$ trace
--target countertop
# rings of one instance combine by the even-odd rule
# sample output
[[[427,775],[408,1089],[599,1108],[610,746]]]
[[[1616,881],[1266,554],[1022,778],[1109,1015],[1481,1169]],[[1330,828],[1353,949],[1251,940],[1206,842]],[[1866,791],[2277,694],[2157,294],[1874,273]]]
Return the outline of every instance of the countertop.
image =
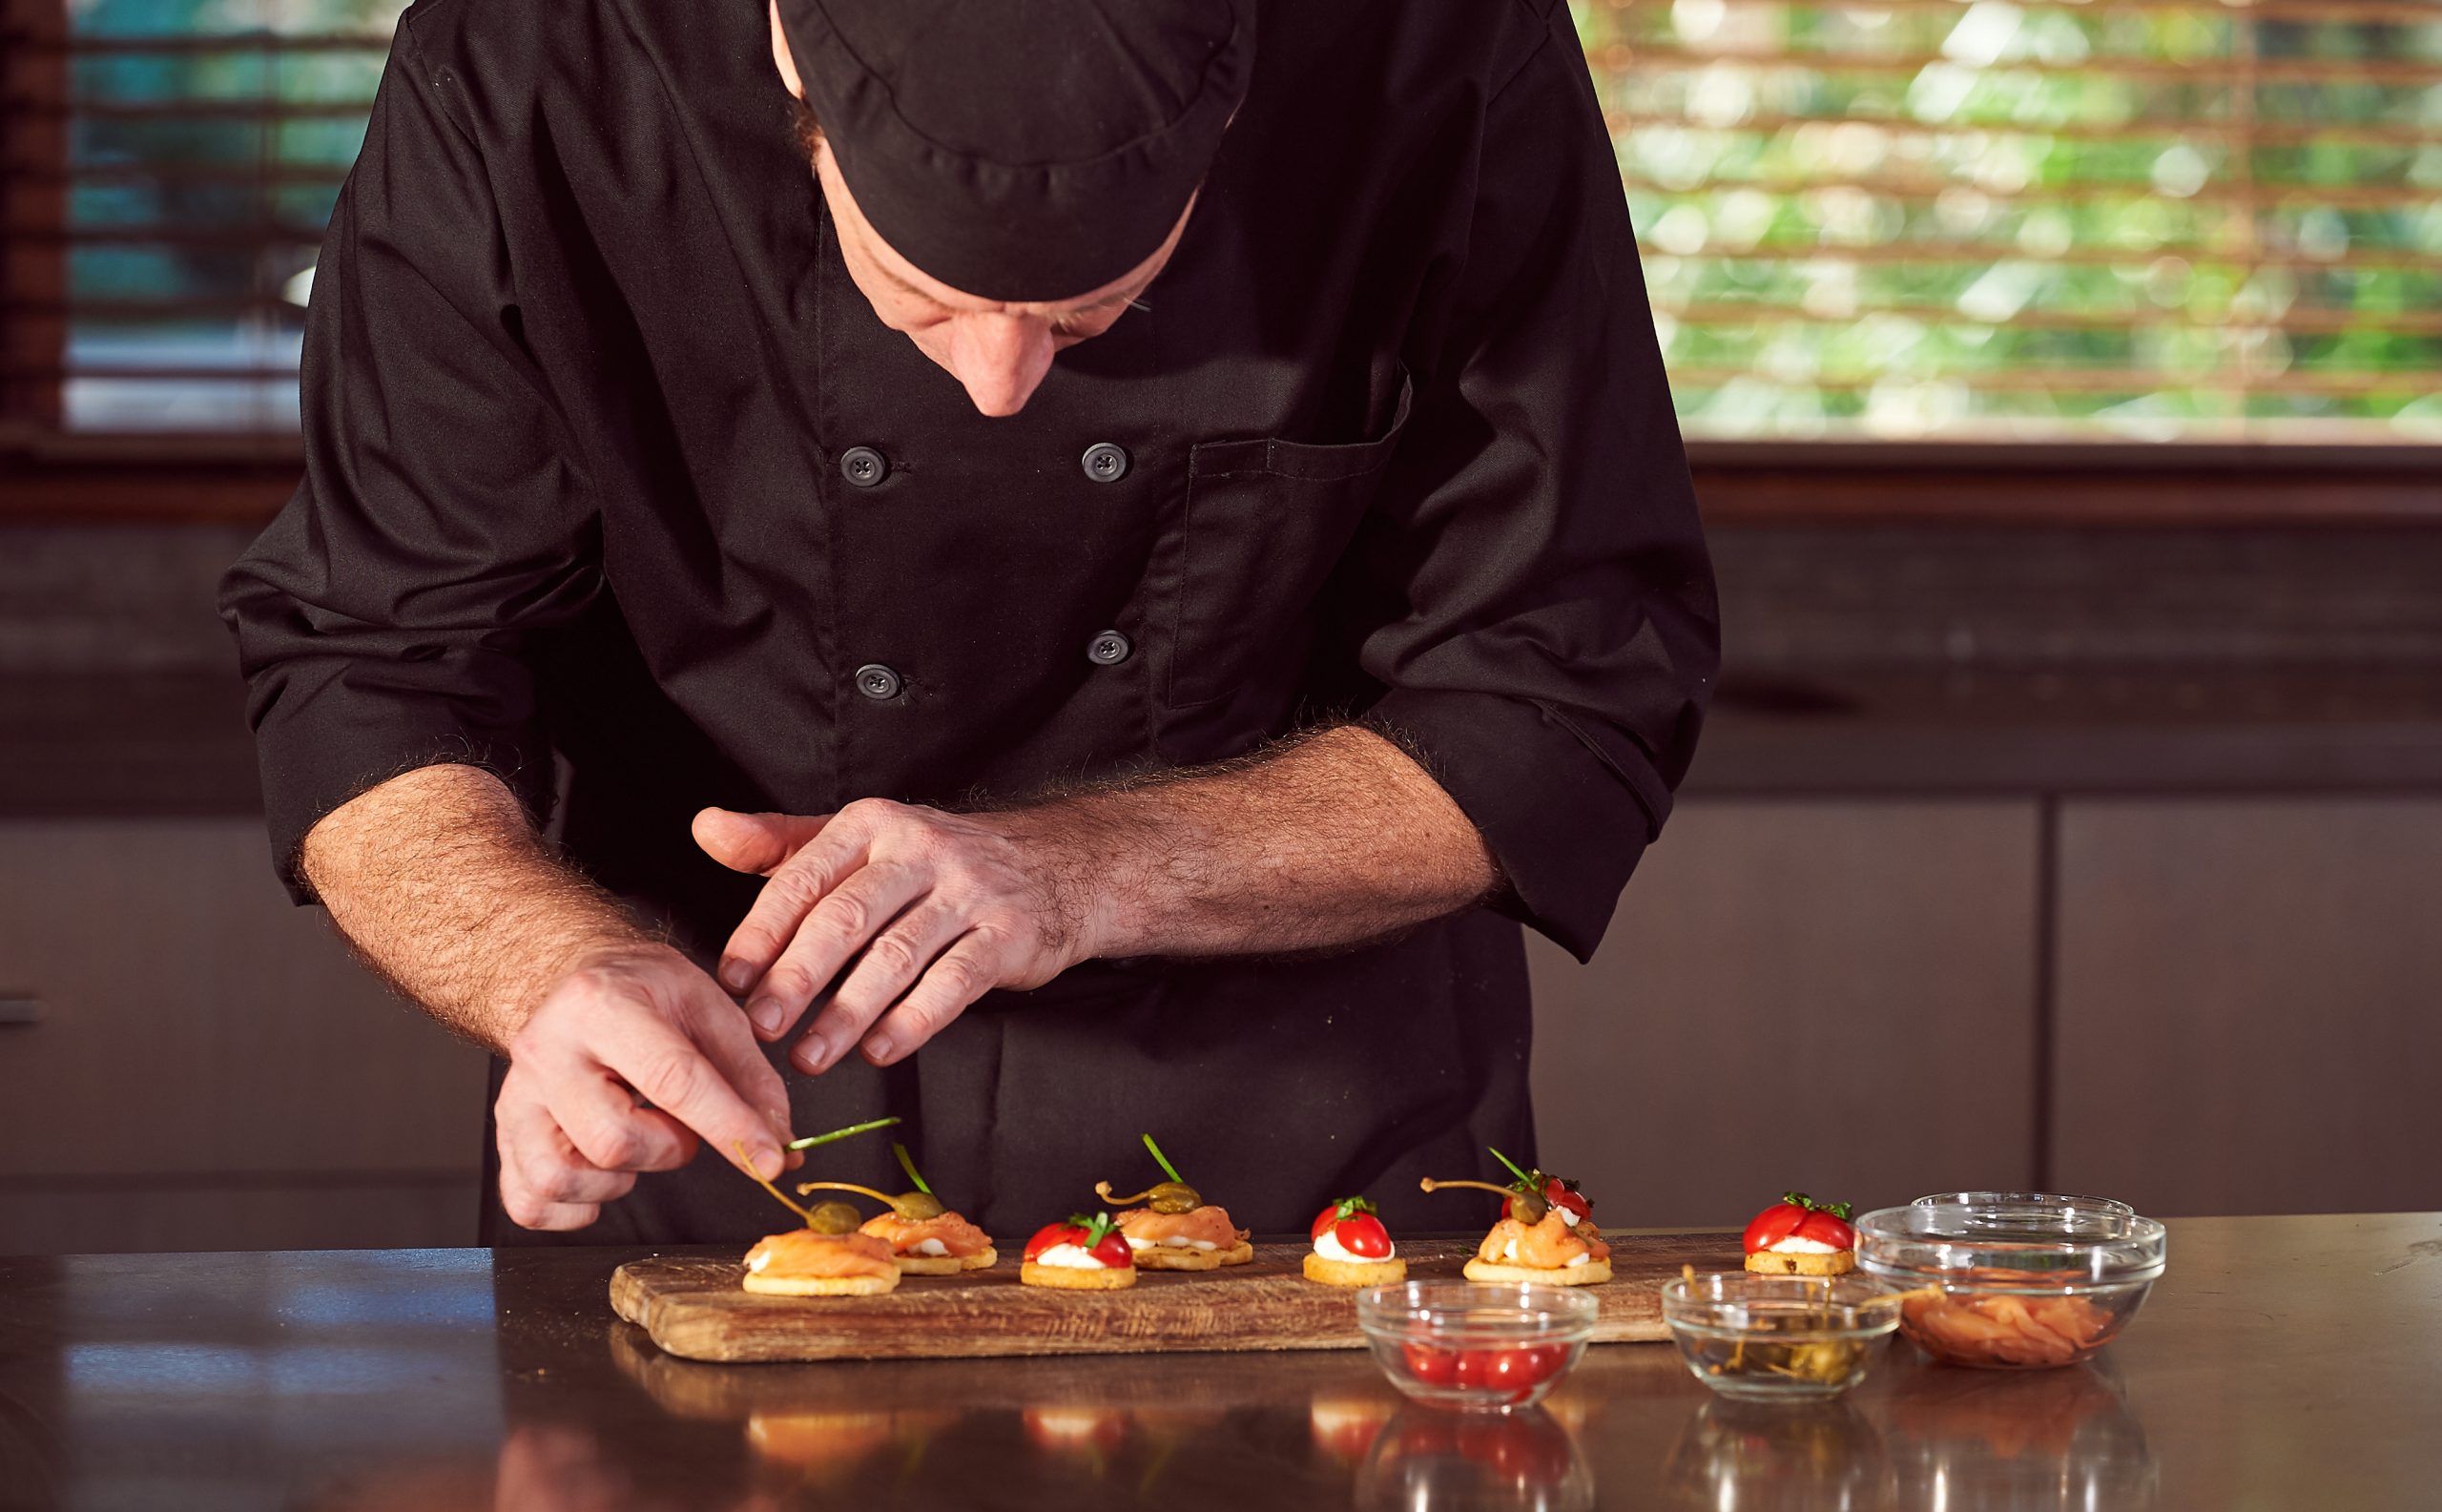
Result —
[[[1894,1341],[1858,1392],[1828,1407],[1741,1407],[1710,1398],[1665,1344],[1597,1347],[1546,1406],[1502,1419],[1454,1419],[1402,1405],[1362,1354],[1154,1357],[893,1364],[710,1366],[665,1357],[608,1310],[605,1282],[627,1252],[603,1250],[352,1252],[0,1259],[0,1508],[729,1508],[847,1506],[1229,1509],[1470,1505],[1756,1508],[2385,1508],[2432,1504],[2442,1460],[2442,1214],[2174,1220],[2168,1273],[2124,1337],[2087,1366],[2017,1376],[1932,1366]]]

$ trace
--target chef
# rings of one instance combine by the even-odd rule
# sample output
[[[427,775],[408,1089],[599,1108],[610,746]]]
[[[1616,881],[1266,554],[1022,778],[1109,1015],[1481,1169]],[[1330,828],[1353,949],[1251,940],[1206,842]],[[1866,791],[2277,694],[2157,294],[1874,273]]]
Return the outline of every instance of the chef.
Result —
[[[1462,1221],[1418,1202],[1417,1176],[1489,1167],[1486,1144],[1532,1159],[1522,923],[1588,954],[1688,761],[1716,659],[1712,587],[1609,141],[1567,9],[1554,0],[1421,6],[1392,0],[421,0],[401,22],[368,134],[323,245],[304,351],[304,482],[227,581],[279,864],[370,963],[445,1025],[494,1051],[488,1243],[541,1230],[595,1241],[748,1240],[786,1218],[735,1166],[777,1177],[790,1135],[896,1113],[937,1191],[990,1231],[1012,1236],[1151,1176],[1136,1139],[1150,1130],[1205,1193],[1258,1231],[1298,1231],[1330,1197],[1369,1191],[1394,1224]],[[822,1174],[897,1186],[885,1145],[867,1139],[816,1150]]]

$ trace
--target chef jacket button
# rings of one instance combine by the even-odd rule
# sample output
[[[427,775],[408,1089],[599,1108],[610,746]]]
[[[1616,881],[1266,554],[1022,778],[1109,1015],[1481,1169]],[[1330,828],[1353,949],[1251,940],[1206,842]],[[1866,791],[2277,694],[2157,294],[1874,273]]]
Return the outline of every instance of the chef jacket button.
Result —
[[[1124,448],[1114,444],[1105,442],[1092,445],[1081,456],[1081,466],[1086,475],[1093,481],[1105,483],[1116,482],[1125,476],[1129,466],[1129,455]]]
[[[1091,638],[1086,651],[1087,660],[1098,666],[1115,666],[1127,660],[1132,652],[1132,643],[1127,635],[1115,630],[1105,630]]]
[[[897,697],[902,690],[902,678],[892,669],[878,662],[859,666],[853,675],[859,692],[873,701],[885,701]]]
[[[860,445],[849,448],[840,454],[838,465],[842,475],[851,485],[861,487],[871,487],[882,482],[889,472],[888,461],[875,448]]]

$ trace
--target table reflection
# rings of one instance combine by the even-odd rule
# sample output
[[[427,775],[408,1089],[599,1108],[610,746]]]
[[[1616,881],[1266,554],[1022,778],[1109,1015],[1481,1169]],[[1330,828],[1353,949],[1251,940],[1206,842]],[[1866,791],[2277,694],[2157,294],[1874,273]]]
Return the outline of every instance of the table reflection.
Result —
[[[1268,1357],[1210,1355],[743,1366],[697,1363],[664,1355],[624,1324],[609,1336],[608,1355],[665,1418],[662,1428],[595,1444],[595,1452],[613,1462],[672,1431],[727,1425],[745,1493],[719,1507],[833,1506],[849,1500],[890,1505],[1058,1505],[1074,1497],[1180,1507],[1210,1504],[1214,1487],[1242,1481],[1252,1466],[1290,1498],[1343,1506],[1373,1438],[1398,1401],[1362,1355],[1331,1356],[1291,1374]],[[622,1481],[597,1472],[583,1480],[607,1491],[600,1503],[565,1512],[626,1512]]]
[[[1824,1401],[1748,1402],[1708,1395],[1689,1418],[1669,1453],[1663,1479],[1675,1505],[1749,1512],[1858,1512],[1886,1505],[1890,1477],[1880,1433],[1848,1398]]]
[[[1972,1506],[1996,1512],[2050,1512],[2054,1509],[2142,1509],[2158,1504],[2158,1470],[2143,1429],[2108,1353],[2080,1365],[2033,1372],[1978,1371],[1916,1362],[1894,1373],[1878,1403],[1901,1506]]]
[[[2146,1436],[2108,1355],[2079,1366],[2032,1373],[1984,1371],[1939,1365],[1895,1350],[1861,1391],[1835,1401],[1810,1405],[1742,1402],[1712,1397],[1693,1408],[1669,1452],[1663,1478],[1673,1505],[1757,1512],[1855,1512],[1970,1507],[1981,1512],[2138,1512],[2158,1504],[2158,1475]]]
[[[1576,1512],[1595,1506],[1594,1477],[1572,1434],[1553,1414],[1540,1406],[1505,1414],[1458,1414],[1411,1405],[1400,1408],[1376,1436],[1356,1481],[1356,1505],[1367,1508],[1398,1508],[1410,1512]]]

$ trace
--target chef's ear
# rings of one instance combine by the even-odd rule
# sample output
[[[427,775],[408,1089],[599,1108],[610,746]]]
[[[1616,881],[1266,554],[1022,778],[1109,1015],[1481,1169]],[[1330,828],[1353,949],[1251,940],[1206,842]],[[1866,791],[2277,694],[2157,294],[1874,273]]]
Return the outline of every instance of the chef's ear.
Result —
[[[776,0],[766,0],[772,55],[788,93],[801,101],[804,96],[803,83],[796,65],[778,12]]]

